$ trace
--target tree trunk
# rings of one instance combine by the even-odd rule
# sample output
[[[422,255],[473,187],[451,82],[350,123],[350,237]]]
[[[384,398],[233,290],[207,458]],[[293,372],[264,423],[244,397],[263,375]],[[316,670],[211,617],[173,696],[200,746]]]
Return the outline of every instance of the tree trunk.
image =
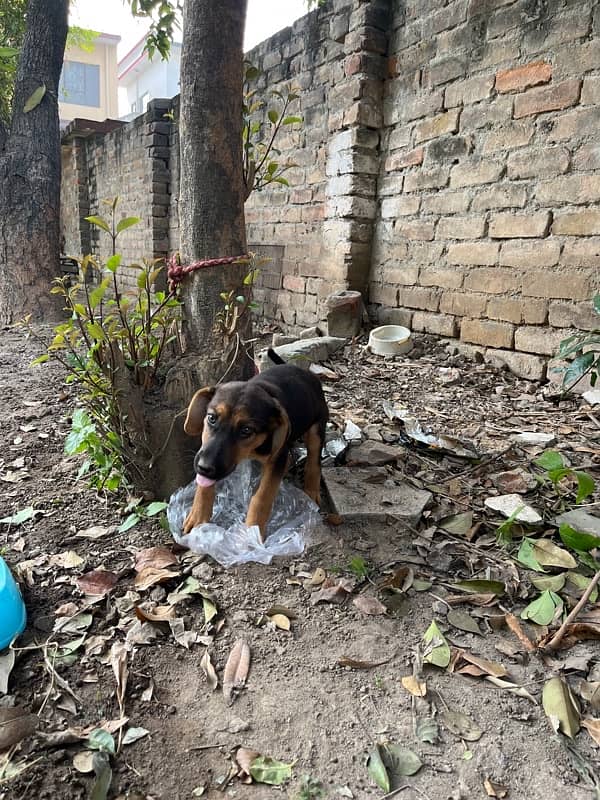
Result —
[[[3,150],[0,154],[0,324],[8,324],[29,313],[36,318],[54,318],[60,313],[60,301],[49,293],[52,279],[60,273],[59,251],[60,231],[60,139],[58,105],[58,87],[67,35],[68,0],[29,0],[27,11],[27,28],[20,56],[16,79],[12,120]],[[27,114],[24,110],[25,104],[34,91],[43,84],[47,89],[40,103]]]
[[[247,0],[187,0],[184,7],[180,121],[181,167],[179,214],[181,238],[180,251],[182,264],[188,264],[197,260],[241,255],[246,252],[242,163],[242,118],[243,40]],[[220,293],[241,287],[248,265],[229,265],[202,269],[188,277],[184,286],[184,334],[188,348],[201,356],[202,363],[196,371],[199,382],[210,383],[219,380],[227,370],[228,379],[249,378],[254,370],[253,363],[240,345],[241,340],[249,338],[249,314],[243,317],[235,341],[227,343],[215,327],[217,314],[224,308]]]

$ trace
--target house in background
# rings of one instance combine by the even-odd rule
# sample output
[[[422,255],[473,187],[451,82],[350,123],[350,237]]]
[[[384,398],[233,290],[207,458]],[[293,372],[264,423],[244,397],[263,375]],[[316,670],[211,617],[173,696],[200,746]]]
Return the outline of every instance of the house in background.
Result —
[[[90,51],[74,46],[66,49],[59,87],[59,114],[62,127],[75,118],[82,118],[95,121],[103,121],[108,118],[116,119],[118,115],[117,48],[121,36],[101,33],[94,40],[93,47]]]
[[[119,110],[121,119],[131,120],[146,110],[149,101],[156,98],[171,98],[179,93],[180,66],[182,45],[178,42],[172,42],[170,50],[170,55],[167,61],[163,60],[157,52],[151,61],[145,49],[146,37],[143,37],[118,64]]]

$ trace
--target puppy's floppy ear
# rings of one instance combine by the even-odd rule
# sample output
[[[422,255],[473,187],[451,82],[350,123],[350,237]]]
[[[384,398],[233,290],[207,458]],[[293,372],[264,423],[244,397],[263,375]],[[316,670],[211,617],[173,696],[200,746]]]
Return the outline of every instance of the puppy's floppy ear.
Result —
[[[186,419],[184,425],[184,431],[189,435],[198,435],[202,432],[204,420],[208,404],[214,395],[217,387],[211,386],[198,390],[194,395],[188,407]]]
[[[278,418],[276,418],[276,426],[272,434],[272,446],[270,455],[273,459],[282,450],[288,438],[290,430],[290,423],[288,415],[282,405],[276,400],[274,400],[278,413]]]

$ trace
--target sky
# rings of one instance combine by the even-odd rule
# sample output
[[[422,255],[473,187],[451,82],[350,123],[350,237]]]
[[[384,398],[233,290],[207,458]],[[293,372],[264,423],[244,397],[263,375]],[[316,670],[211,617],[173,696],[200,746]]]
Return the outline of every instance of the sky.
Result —
[[[147,29],[147,22],[133,18],[127,5],[123,0],[74,0],[71,5],[70,23],[102,33],[121,35],[121,41],[118,47],[119,60],[143,37]],[[248,7],[245,42],[246,51],[283,28],[291,24],[294,20],[307,13],[306,0],[248,0]]]

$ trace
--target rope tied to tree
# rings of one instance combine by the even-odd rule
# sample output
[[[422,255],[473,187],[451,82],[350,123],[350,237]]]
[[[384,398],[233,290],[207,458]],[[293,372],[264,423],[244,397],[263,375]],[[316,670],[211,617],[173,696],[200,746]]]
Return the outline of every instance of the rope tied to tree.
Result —
[[[170,292],[175,291],[177,287],[183,280],[185,276],[198,270],[210,267],[238,263],[249,262],[251,258],[249,254],[234,256],[199,260],[187,265],[181,265],[179,262],[179,253],[174,253],[168,261],[168,266],[167,273]]]

